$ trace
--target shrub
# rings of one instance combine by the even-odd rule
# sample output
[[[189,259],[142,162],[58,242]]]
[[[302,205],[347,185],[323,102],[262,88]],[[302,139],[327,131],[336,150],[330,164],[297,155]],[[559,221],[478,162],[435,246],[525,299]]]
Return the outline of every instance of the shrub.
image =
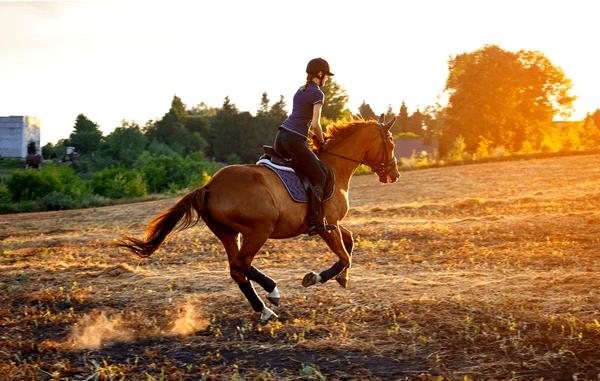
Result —
[[[504,146],[497,146],[492,149],[491,156],[499,159],[509,156],[509,153]]]
[[[524,141],[521,146],[519,153],[521,154],[528,155],[534,153],[534,149],[532,143],[529,141]]]
[[[561,150],[562,146],[561,142],[557,139],[549,135],[545,135],[540,145],[540,150],[545,153],[553,152],[557,152]]]
[[[478,146],[474,155],[473,159],[478,160],[484,159],[490,156],[490,149],[491,141],[483,137],[480,137],[480,139],[478,143]]]
[[[236,164],[241,163],[241,158],[235,153],[230,153],[226,158],[226,162],[229,164]]]
[[[146,185],[141,175],[135,170],[128,170],[122,167],[110,167],[97,172],[92,176],[91,183],[92,191],[98,195],[114,199],[128,197],[140,197],[147,194]]]
[[[372,173],[371,169],[367,166],[363,164],[360,164],[357,168],[354,174],[357,175],[363,175],[370,174]]]
[[[75,208],[77,207],[77,203],[70,195],[54,191],[42,197],[41,201],[43,205],[45,210],[63,210]]]
[[[11,194],[6,185],[0,183],[0,204],[9,203],[11,200]]]
[[[34,200],[39,199],[48,194],[55,191],[60,192],[62,189],[62,184],[60,183],[60,179],[55,173],[46,171],[31,170],[20,170],[13,173],[7,182],[7,187],[11,194],[11,199],[18,202],[21,201]]]
[[[47,165],[40,171],[31,169],[15,171],[7,181],[6,187],[10,195],[10,199],[15,202],[36,201],[36,203],[25,203],[16,207],[16,211],[30,211],[42,209],[63,209],[74,207],[77,201],[89,196],[90,193],[86,182],[77,176],[72,168],[65,166]]]
[[[203,172],[211,175],[219,169],[220,165],[216,163],[204,160],[201,155],[191,155],[184,158],[178,155],[162,155],[158,156],[142,155],[138,163],[144,179],[150,192],[154,193],[158,193],[167,191],[172,193],[184,188],[195,186],[203,181]]]
[[[466,151],[466,145],[464,137],[460,134],[454,141],[451,146],[448,153],[448,161],[461,162],[466,159],[469,155]]]

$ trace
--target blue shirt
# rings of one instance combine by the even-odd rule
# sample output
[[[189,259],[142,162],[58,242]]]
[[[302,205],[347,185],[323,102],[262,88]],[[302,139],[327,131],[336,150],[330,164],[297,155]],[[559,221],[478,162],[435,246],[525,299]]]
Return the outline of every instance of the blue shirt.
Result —
[[[282,123],[281,128],[290,131],[306,138],[313,114],[313,108],[315,104],[323,103],[324,99],[324,94],[320,88],[312,81],[307,85],[304,91],[302,86],[293,97],[293,109],[291,115]]]

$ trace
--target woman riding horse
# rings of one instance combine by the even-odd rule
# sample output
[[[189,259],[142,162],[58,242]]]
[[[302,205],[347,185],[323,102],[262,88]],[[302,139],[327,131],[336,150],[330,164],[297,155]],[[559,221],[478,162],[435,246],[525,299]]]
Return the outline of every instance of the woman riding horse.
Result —
[[[201,218],[208,227],[221,241],[228,255],[230,274],[263,322],[277,316],[270,308],[265,305],[254,289],[252,282],[259,284],[268,294],[267,299],[275,305],[279,305],[280,295],[275,281],[252,265],[254,257],[268,239],[278,239],[295,237],[306,232],[307,204],[295,202],[290,196],[277,175],[263,165],[230,165],[219,170],[206,185],[191,192],[158,216],[149,225],[144,239],[127,237],[117,244],[143,257],[149,256],[160,247],[170,232],[177,227],[181,229],[194,225]],[[309,272],[302,281],[304,287],[325,282],[333,278],[343,287],[347,287],[353,242],[352,233],[338,223],[347,215],[349,207],[348,195],[350,180],[359,164],[365,164],[375,172],[382,183],[394,183],[399,176],[390,129],[394,120],[384,123],[382,115],[379,122],[361,120],[332,126],[327,133],[327,143],[316,149],[316,155],[331,167],[335,176],[334,195],[324,203],[324,217],[337,224],[331,233],[324,232],[320,234],[328,246],[338,256],[338,261],[329,268],[319,273]]]
[[[324,222],[322,205],[323,193],[323,188],[326,178],[325,172],[319,159],[308,147],[307,140],[309,130],[322,145],[324,141],[324,136],[320,123],[321,110],[324,102],[324,94],[321,88],[326,82],[329,76],[335,75],[330,70],[328,62],[321,58],[316,58],[309,61],[306,70],[307,76],[306,83],[300,87],[294,96],[292,113],[281,125],[275,138],[274,145],[275,150],[286,159],[291,160],[292,167],[295,171],[308,179],[311,185],[308,194],[308,236],[324,233],[326,231],[335,229],[335,225],[328,225]]]

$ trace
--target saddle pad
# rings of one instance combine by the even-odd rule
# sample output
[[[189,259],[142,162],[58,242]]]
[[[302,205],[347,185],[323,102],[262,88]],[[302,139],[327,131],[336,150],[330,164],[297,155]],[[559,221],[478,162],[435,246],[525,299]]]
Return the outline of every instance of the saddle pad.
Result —
[[[268,159],[260,159],[256,164],[265,166],[276,174],[280,179],[291,197],[295,202],[306,203],[308,202],[308,197],[306,191],[302,182],[293,169],[289,167],[286,167],[274,164]],[[333,186],[330,190],[324,199],[324,201],[330,199],[333,194]]]

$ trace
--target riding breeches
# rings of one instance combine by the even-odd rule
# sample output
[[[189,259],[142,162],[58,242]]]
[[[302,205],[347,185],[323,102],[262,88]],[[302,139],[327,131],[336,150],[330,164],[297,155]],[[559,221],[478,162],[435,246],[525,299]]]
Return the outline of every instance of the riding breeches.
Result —
[[[308,179],[320,198],[322,197],[323,188],[326,178],[325,172],[323,170],[319,159],[309,148],[306,138],[292,132],[280,128],[275,138],[274,147],[278,153],[287,159],[292,159],[292,168],[299,173]]]

